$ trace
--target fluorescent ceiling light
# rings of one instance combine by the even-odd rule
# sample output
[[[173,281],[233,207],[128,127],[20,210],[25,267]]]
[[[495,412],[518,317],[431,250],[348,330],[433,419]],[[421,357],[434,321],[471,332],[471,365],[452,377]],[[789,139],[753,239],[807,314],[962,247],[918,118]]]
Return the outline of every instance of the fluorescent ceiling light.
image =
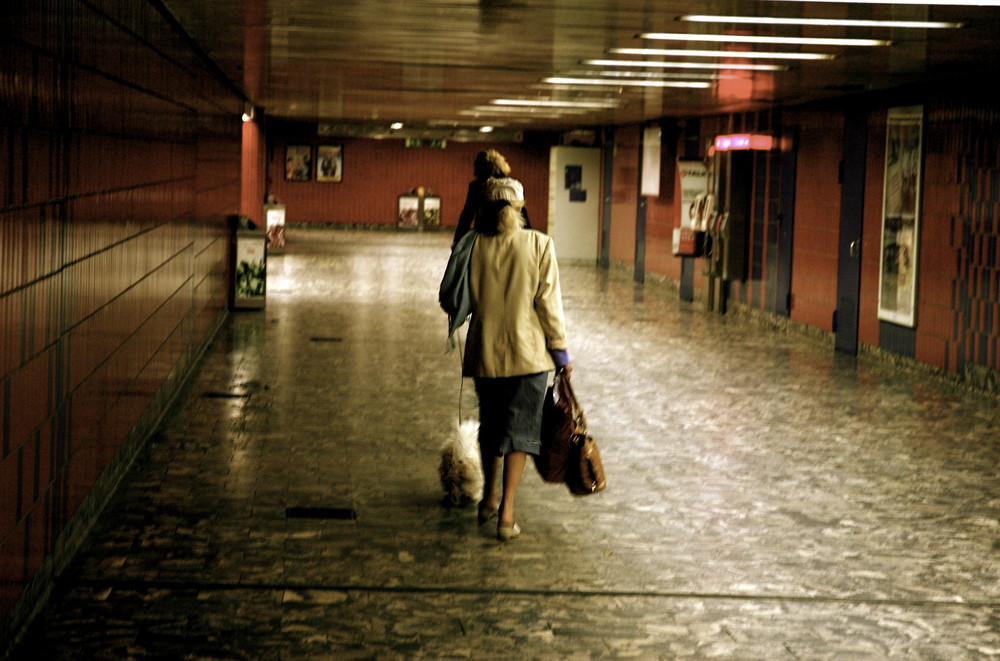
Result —
[[[573,101],[565,100],[539,99],[526,100],[522,99],[495,99],[490,101],[491,105],[524,107],[555,108],[609,109],[619,106],[619,102],[615,100]]]
[[[689,34],[685,33],[643,33],[636,36],[643,39],[652,40],[689,41],[727,43],[741,43],[826,46],[890,46],[892,41],[871,39],[833,38],[789,37],[752,35]]]
[[[749,51],[715,50],[654,49],[640,48],[613,48],[608,51],[613,54],[649,56],[682,57],[718,57],[744,59],[779,59],[802,60],[823,60],[834,59],[836,55],[816,53],[768,52]]]
[[[540,82],[534,84],[528,85],[528,89],[538,90],[568,92],[591,92],[595,91],[595,85],[589,85],[557,84]],[[609,82],[606,86],[609,88],[616,87],[618,95],[623,95],[629,92],[638,92],[638,89],[632,90],[625,90],[619,85],[613,85]]]
[[[575,70],[562,73],[563,77],[616,78],[654,80],[713,80],[718,78],[718,73],[696,73],[632,71],[604,70]]]
[[[516,116],[504,115],[502,119],[506,120],[505,125],[509,122],[527,121],[531,121],[539,119],[564,119],[567,114],[578,114],[576,113],[563,113],[548,111],[543,112],[530,112],[522,113],[524,116]],[[489,117],[490,113],[473,110],[462,110],[457,114],[465,116],[471,116],[479,119],[485,115]]]
[[[603,78],[571,77],[549,77],[542,80],[546,84],[587,85],[620,87],[624,86],[670,88],[696,88],[701,89],[711,87],[709,82],[695,82],[660,80],[633,80],[623,79],[619,80]]]
[[[690,22],[709,23],[761,25],[765,26],[774,25],[816,26],[827,27],[874,27],[897,28],[932,29],[943,28],[961,28],[965,24],[960,22],[884,20],[827,19],[823,18],[790,18],[712,15],[680,15],[677,20]]]
[[[390,129],[395,130],[399,130],[403,128],[404,124],[401,122],[395,122],[390,125]]]
[[[494,131],[494,127],[492,126],[482,126],[479,130],[479,132],[484,133],[490,133]]]
[[[783,71],[789,68],[785,66],[770,64],[755,64],[735,63],[731,64],[719,63],[673,62],[656,62],[637,60],[592,59],[581,62],[587,65],[607,67],[621,66],[628,67],[700,69],[717,70],[721,69],[734,70],[767,71]]]
[[[965,6],[1000,7],[1000,0],[908,0],[795,0],[793,1],[816,2],[842,2],[848,4],[910,5]]]
[[[450,119],[436,119],[428,121],[428,126],[447,128],[461,131],[465,131],[473,129],[478,130],[483,126],[484,122],[466,122],[460,123],[452,118]],[[503,127],[503,123],[490,122],[494,129]]]
[[[589,112],[585,109],[575,108],[546,108],[542,109],[535,107],[517,106],[480,105],[472,108],[471,112],[496,114],[529,114],[538,112],[581,115]]]

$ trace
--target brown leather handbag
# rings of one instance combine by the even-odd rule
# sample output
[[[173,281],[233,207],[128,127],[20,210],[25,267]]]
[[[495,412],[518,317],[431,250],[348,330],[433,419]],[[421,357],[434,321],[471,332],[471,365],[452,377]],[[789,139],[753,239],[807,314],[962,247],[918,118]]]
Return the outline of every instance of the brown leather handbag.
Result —
[[[574,433],[573,440],[565,474],[565,481],[569,489],[574,495],[581,496],[597,493],[605,489],[606,485],[606,478],[599,450],[596,441],[587,433]]]
[[[558,373],[554,383],[547,394],[543,410],[543,427],[542,450],[535,460],[541,476],[548,482],[564,482],[574,495],[588,495],[602,491],[606,486],[606,478],[600,453],[596,441],[588,432],[585,414],[576,397],[568,373]]]

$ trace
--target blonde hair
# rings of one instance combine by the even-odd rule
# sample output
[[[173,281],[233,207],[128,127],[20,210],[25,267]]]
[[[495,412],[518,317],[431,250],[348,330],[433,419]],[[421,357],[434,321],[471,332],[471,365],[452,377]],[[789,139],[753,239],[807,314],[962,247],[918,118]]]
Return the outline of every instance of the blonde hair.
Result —
[[[523,201],[509,202],[505,200],[498,200],[485,203],[484,210],[486,214],[477,221],[477,226],[480,232],[487,235],[493,235],[506,234],[521,229],[526,224],[521,211],[524,205]]]
[[[524,226],[524,218],[520,211],[523,206],[523,202],[516,202],[507,205],[502,208],[498,214],[497,221],[497,230],[499,234],[505,234],[520,229]]]
[[[510,173],[511,169],[504,156],[494,149],[489,149],[479,153],[476,158],[474,164],[474,171],[477,178],[498,177],[506,176]]]

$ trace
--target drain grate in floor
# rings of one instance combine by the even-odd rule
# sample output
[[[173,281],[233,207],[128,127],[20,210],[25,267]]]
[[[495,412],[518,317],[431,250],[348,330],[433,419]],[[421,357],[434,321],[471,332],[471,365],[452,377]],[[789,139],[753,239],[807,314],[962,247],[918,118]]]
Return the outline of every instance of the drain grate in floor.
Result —
[[[286,518],[293,519],[316,519],[339,520],[356,520],[358,517],[357,511],[353,508],[331,507],[311,507],[295,506],[286,508]]]
[[[331,343],[342,342],[344,338],[336,337],[311,337],[309,341],[316,342],[322,342]]]

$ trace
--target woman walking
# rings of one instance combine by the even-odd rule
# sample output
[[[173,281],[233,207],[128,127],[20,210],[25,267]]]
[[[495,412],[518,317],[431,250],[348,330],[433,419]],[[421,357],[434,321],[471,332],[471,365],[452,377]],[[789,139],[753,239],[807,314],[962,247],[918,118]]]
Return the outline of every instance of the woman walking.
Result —
[[[483,211],[476,221],[478,235],[470,259],[469,280],[473,307],[463,364],[463,374],[474,378],[480,406],[480,443],[486,488],[478,512],[481,525],[496,515],[498,519],[497,537],[505,542],[521,534],[515,516],[515,498],[528,455],[539,453],[542,410],[548,372],[558,369],[571,369],[567,346],[558,270],[552,238],[540,232],[525,228],[521,210],[524,204],[523,187],[516,179],[494,177],[485,181]],[[497,490],[497,474],[502,472],[502,489]]]

